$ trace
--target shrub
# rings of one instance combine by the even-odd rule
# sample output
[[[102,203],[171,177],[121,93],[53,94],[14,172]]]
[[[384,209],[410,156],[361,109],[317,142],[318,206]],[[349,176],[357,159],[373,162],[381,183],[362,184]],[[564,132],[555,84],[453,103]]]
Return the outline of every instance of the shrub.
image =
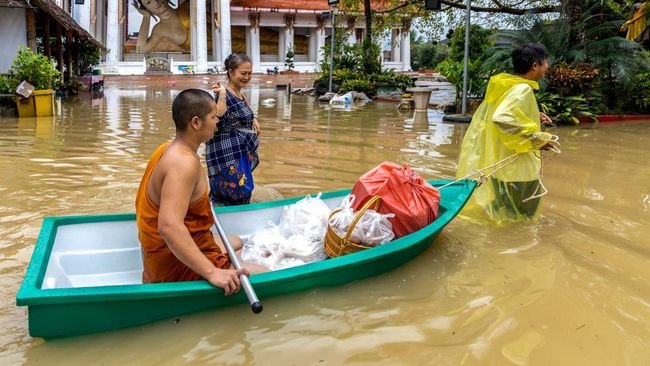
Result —
[[[13,94],[14,92],[15,87],[12,88],[9,78],[3,75],[0,75],[0,94]]]
[[[558,94],[549,92],[540,92],[537,96],[537,100],[541,111],[547,114],[552,119],[555,124],[562,125],[576,125],[580,123],[579,117],[585,117],[597,122],[596,114],[597,110],[589,102],[586,98],[581,95],[575,96],[562,96]]]
[[[645,73],[641,73],[634,76],[632,84],[633,86],[630,95],[635,108],[639,112],[645,112],[650,111],[650,71]]]
[[[53,60],[41,54],[35,54],[28,48],[21,48],[18,53],[9,71],[10,86],[13,90],[20,82],[24,80],[33,85],[37,90],[48,89],[56,89],[60,84],[60,73],[56,68]]]
[[[355,79],[349,80],[343,82],[340,89],[339,93],[345,93],[351,91],[363,92],[370,97],[374,96],[376,93],[376,88],[373,83],[366,79]]]
[[[546,78],[549,87],[563,95],[575,95],[591,88],[595,79],[598,75],[598,70],[589,64],[585,64],[569,65],[564,62],[560,62],[549,67],[546,73]]]

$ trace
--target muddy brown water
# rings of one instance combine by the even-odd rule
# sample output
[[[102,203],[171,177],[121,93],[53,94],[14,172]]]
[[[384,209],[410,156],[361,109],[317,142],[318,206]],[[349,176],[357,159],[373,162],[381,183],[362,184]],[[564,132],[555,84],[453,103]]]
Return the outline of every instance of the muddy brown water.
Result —
[[[334,288],[317,289],[264,300],[265,311],[255,317],[245,305],[207,311],[120,330],[72,338],[46,341],[28,336],[26,308],[15,307],[15,294],[21,283],[44,216],[133,212],[134,194],[150,152],[174,133],[170,117],[170,102],[180,90],[176,85],[140,85],[109,82],[102,98],[93,99],[88,95],[61,103],[60,115],[52,118],[0,119],[0,320],[0,364],[9,365],[467,365],[650,365],[650,149],[650,125],[648,121],[580,126],[553,129],[561,138],[563,153],[545,162],[544,175],[549,194],[543,200],[543,218],[537,223],[498,227],[455,219],[429,250],[405,265],[381,275]],[[443,123],[433,110],[423,119],[400,113],[394,103],[373,103],[348,110],[330,109],[305,96],[288,97],[285,90],[251,88],[247,92],[262,124],[261,163],[255,174],[256,183],[288,197],[351,186],[360,175],[385,160],[408,164],[426,179],[454,177],[459,146],[467,125]]]

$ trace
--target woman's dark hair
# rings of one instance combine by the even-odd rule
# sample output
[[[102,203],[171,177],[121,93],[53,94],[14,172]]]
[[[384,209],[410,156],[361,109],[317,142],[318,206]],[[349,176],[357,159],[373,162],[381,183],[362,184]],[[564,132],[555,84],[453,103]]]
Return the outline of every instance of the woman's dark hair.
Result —
[[[229,71],[236,69],[243,64],[248,63],[252,64],[251,60],[248,56],[244,54],[239,54],[233,53],[228,56],[224,62],[224,67],[228,78],[230,78]]]
[[[530,71],[535,63],[542,64],[548,57],[548,51],[542,44],[536,43],[527,43],[515,48],[512,53],[512,62],[515,73],[521,75],[525,74]]]
[[[172,106],[172,115],[177,131],[184,131],[186,130],[190,120],[195,116],[197,116],[203,120],[211,111],[214,104],[214,100],[211,94],[203,90],[197,89],[186,89],[177,95],[173,101]]]

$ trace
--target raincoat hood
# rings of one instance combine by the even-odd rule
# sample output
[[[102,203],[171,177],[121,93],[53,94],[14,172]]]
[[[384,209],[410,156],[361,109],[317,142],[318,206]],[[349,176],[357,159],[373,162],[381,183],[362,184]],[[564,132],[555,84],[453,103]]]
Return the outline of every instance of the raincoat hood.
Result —
[[[507,73],[500,73],[490,78],[490,81],[487,88],[484,100],[486,102],[494,102],[496,101],[515,85],[524,83],[530,86],[534,90],[539,90],[539,86],[538,82],[526,79],[519,76]]]

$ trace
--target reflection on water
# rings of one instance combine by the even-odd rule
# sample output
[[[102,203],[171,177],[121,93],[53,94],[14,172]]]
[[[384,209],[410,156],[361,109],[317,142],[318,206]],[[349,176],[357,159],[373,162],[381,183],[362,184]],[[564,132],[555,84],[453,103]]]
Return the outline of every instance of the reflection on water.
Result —
[[[558,129],[564,153],[545,163],[544,178],[550,193],[545,199],[541,222],[498,228],[454,220],[430,250],[406,265],[380,276],[331,289],[321,289],[265,300],[265,312],[254,317],[245,306],[210,311],[133,328],[82,337],[46,342],[28,337],[26,309],[15,307],[15,295],[25,272],[43,216],[132,212],[135,192],[149,154],[174,133],[170,115],[171,101],[179,91],[172,85],[146,87],[108,84],[102,98],[86,96],[62,102],[58,117],[0,120],[0,321],[5,331],[0,337],[0,364],[70,365],[245,364],[502,365],[645,365],[650,359],[650,266],[649,223],[650,199],[649,122]],[[458,148],[467,125],[442,123],[439,112],[401,114],[393,103],[375,103],[343,109],[319,105],[311,96],[288,96],[286,90],[250,89],[247,95],[262,124],[261,164],[255,173],[256,182],[276,189],[287,197],[351,186],[360,175],[385,160],[409,164],[426,179],[454,177]]]

